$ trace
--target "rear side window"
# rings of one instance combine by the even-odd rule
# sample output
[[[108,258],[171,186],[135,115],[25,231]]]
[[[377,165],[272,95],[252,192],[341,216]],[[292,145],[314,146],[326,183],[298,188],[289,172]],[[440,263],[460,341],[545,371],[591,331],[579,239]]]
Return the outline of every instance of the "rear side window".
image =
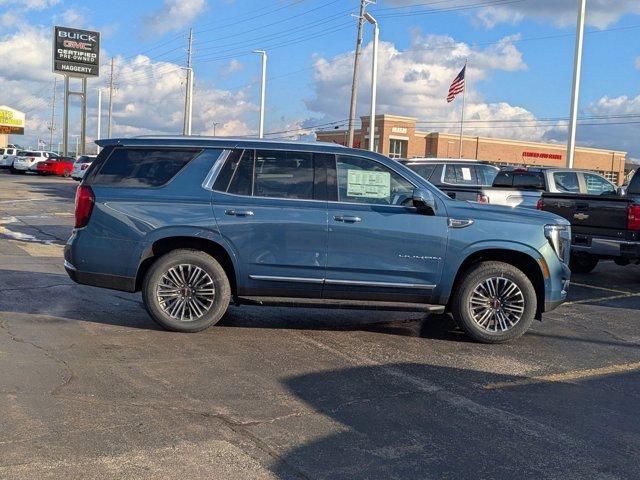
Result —
[[[164,185],[170,180],[191,160],[199,153],[202,149],[176,149],[132,148],[116,148],[104,163],[91,182],[96,185],[127,187],[155,187]]]
[[[460,185],[477,185],[479,184],[476,176],[475,165],[445,165],[444,182],[449,184]]]
[[[314,175],[313,154],[307,152],[273,151],[257,150],[255,160],[255,173],[254,196],[300,199],[313,199]]]
[[[0,149],[0,155],[6,154],[5,153],[5,149],[1,148]]]
[[[554,172],[553,175],[554,181],[557,188],[560,192],[575,193],[580,193],[580,187],[577,174],[574,172]]]
[[[314,163],[314,154],[306,152],[274,151],[261,150],[234,150],[230,155],[218,176],[214,185],[215,190],[237,195],[278,198],[299,199],[313,199],[315,174]]]
[[[421,164],[406,164],[409,168],[428,181],[435,169],[437,165]]]

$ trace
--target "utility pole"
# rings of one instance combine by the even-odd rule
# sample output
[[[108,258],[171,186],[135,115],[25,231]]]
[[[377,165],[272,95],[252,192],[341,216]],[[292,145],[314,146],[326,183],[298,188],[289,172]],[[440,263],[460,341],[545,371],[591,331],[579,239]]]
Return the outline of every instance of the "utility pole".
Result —
[[[113,101],[114,79],[114,60],[112,56],[111,61],[110,71],[109,92],[108,117],[108,127],[107,138],[111,138],[112,128],[112,107]]]
[[[193,92],[193,79],[192,56],[193,30],[190,27],[188,43],[187,60],[187,65],[186,69],[187,73],[187,77],[185,97],[184,117],[183,130],[183,135],[191,135]]]
[[[52,108],[50,128],[50,135],[49,150],[53,151],[53,138],[55,127],[55,109],[56,99],[57,81],[57,77],[55,77],[54,82],[52,102]]]
[[[101,124],[102,96],[102,90],[98,88],[98,92],[97,115],[97,127],[96,140],[100,139],[101,133]],[[97,153],[100,153],[100,148],[98,145],[96,148]]]
[[[266,85],[267,52],[263,50],[254,50],[253,53],[261,54],[262,58],[262,65],[261,88],[260,110],[259,131],[259,138],[263,138],[264,136],[265,105]]]
[[[575,143],[579,97],[580,84],[584,28],[586,8],[586,0],[580,0],[580,4],[578,14],[576,39],[574,59],[574,68],[572,92],[570,117],[569,134],[567,148],[567,160],[566,164],[567,168],[573,168],[574,163]]]
[[[370,3],[369,0],[360,0],[360,7],[358,19],[357,39],[356,44],[351,92],[351,99],[348,123],[348,147],[353,147],[355,126],[354,124],[356,113],[358,82],[358,69],[360,60],[363,35],[363,29],[365,9],[367,4]]]

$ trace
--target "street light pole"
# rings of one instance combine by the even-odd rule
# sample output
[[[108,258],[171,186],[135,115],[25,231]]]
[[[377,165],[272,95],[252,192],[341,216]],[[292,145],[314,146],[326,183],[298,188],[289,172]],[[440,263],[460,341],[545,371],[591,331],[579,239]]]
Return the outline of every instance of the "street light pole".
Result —
[[[102,90],[97,88],[98,92],[97,113],[97,129],[96,140],[100,139],[101,131],[101,124],[102,96]],[[100,148],[98,145],[96,148],[97,153],[100,153]]]
[[[578,14],[576,39],[574,59],[574,68],[572,92],[570,117],[569,134],[567,148],[567,160],[566,164],[567,168],[573,168],[574,163],[575,145],[576,134],[580,84],[583,43],[584,30],[586,7],[586,0],[580,0],[580,4]]]
[[[264,138],[264,128],[265,106],[266,82],[267,55],[265,50],[254,50],[253,53],[261,54],[262,58],[262,65],[261,88],[260,110],[259,133],[259,138]]]
[[[376,106],[377,84],[378,49],[379,35],[379,26],[376,20],[369,12],[364,13],[364,18],[374,27],[373,34],[372,68],[371,95],[370,118],[369,126],[370,130],[369,147],[369,151],[375,151],[375,122]]]

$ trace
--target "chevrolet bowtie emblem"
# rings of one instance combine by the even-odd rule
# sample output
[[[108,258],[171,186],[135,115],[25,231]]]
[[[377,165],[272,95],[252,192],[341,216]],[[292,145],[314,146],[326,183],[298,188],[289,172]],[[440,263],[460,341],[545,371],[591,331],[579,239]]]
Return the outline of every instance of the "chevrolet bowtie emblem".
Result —
[[[589,215],[584,213],[576,213],[573,215],[574,219],[582,221],[588,219],[589,217]]]

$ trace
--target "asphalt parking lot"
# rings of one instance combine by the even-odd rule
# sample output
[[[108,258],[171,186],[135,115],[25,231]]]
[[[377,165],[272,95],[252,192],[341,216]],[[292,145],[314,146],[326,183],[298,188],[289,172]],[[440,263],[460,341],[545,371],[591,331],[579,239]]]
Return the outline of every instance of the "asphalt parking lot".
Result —
[[[549,314],[521,339],[505,345],[482,345],[469,342],[446,317],[411,313],[234,307],[218,326],[198,334],[171,333],[158,329],[144,311],[139,296],[75,285],[62,270],[62,249],[73,223],[73,197],[76,183],[70,179],[0,174],[0,478],[25,478],[392,479],[465,478],[640,478],[640,267],[603,263],[590,275],[574,276],[569,303]]]

